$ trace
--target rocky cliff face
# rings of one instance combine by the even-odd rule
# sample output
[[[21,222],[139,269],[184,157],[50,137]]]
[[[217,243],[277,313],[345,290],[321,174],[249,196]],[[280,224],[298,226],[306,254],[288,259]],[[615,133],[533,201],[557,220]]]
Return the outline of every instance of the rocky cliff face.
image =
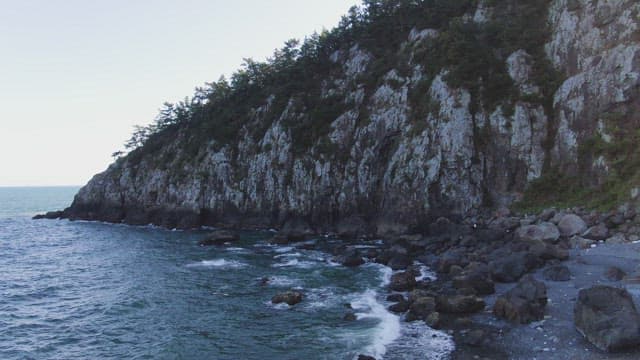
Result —
[[[442,215],[472,216],[485,208],[508,205],[521,198],[528,184],[554,169],[580,175],[594,183],[605,183],[613,170],[614,157],[592,150],[594,136],[609,144],[618,140],[613,125],[635,132],[640,123],[637,111],[640,106],[640,3],[633,1],[553,0],[548,7],[549,34],[542,58],[518,48],[502,60],[513,87],[510,101],[499,101],[494,105],[477,101],[473,88],[451,86],[446,65],[431,76],[427,70],[430,54],[425,55],[427,63],[415,60],[426,45],[442,36],[439,29],[413,29],[398,47],[394,66],[372,82],[364,80],[376,65],[376,57],[357,42],[332,53],[328,60],[337,69],[322,80],[320,96],[341,104],[339,114],[326,120],[330,125],[323,136],[312,139],[302,151],[289,125],[308,116],[306,107],[292,96],[274,120],[265,119],[274,110],[274,96],[267,96],[252,108],[234,144],[220,144],[212,140],[190,155],[184,153],[191,140],[189,129],[181,129],[156,152],[135,161],[129,156],[120,159],[82,188],[66,213],[67,217],[139,224],[154,223],[171,227],[188,227],[200,225],[279,226],[291,218],[303,219],[318,231],[351,231],[384,234],[418,231],[428,219]],[[553,101],[544,101],[543,88],[533,75],[544,61],[552,63],[564,80],[553,96]],[[481,2],[476,10],[463,15],[463,21],[481,25],[492,21],[498,10],[492,2]],[[619,123],[610,124],[611,114],[623,114]],[[251,135],[257,126],[267,128],[259,137]]]

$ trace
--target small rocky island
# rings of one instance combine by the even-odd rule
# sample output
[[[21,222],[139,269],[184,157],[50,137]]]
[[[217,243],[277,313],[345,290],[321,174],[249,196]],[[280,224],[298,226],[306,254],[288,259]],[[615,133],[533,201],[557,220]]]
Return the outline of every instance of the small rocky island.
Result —
[[[640,354],[640,317],[636,308],[640,279],[640,214],[640,4],[636,1],[547,0],[546,1],[365,1],[362,7],[352,9],[335,29],[311,36],[303,42],[289,41],[265,63],[248,60],[237,74],[199,88],[191,99],[164,107],[154,124],[138,129],[114,163],[81,189],[68,209],[40,216],[188,229],[206,226],[225,228],[201,244],[213,246],[235,241],[237,229],[279,229],[272,243],[323,248],[319,233],[345,240],[341,246],[333,249],[335,261],[349,267],[375,261],[394,269],[389,288],[390,309],[408,321],[421,321],[455,335],[457,348],[454,359],[637,358]],[[273,302],[294,305],[305,300],[302,293],[287,292],[273,298]],[[370,242],[382,238],[383,244],[364,251],[353,245]],[[422,276],[421,264],[437,272],[437,280]]]

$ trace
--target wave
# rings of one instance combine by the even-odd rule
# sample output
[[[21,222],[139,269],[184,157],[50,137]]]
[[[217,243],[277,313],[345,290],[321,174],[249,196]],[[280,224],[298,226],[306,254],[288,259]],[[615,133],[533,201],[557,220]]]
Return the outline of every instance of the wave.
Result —
[[[187,267],[204,267],[225,268],[240,268],[248,266],[248,265],[242,262],[233,260],[219,259],[213,260],[205,260],[195,263],[187,265]]]
[[[301,261],[297,259],[294,258],[285,262],[273,264],[272,267],[280,268],[281,267],[294,267],[306,269],[313,267],[317,264],[309,261]]]
[[[437,280],[437,276],[435,272],[434,272],[428,267],[418,262],[414,262],[414,265],[418,266],[420,271],[420,275],[416,277],[416,281],[420,281],[425,280],[433,281]]]
[[[450,354],[455,350],[455,345],[451,336],[441,331],[434,330],[421,321],[402,324],[400,337],[387,347],[387,354],[394,358],[401,358],[405,360],[420,360],[424,359],[437,360],[441,360],[448,359]]]
[[[356,315],[358,319],[376,319],[380,321],[371,334],[372,339],[371,344],[364,349],[364,352],[376,358],[383,358],[387,351],[387,347],[396,341],[401,335],[401,325],[399,316],[394,315],[388,311],[383,304],[377,301],[377,292],[368,289],[362,296],[351,304],[354,310],[359,311]]]

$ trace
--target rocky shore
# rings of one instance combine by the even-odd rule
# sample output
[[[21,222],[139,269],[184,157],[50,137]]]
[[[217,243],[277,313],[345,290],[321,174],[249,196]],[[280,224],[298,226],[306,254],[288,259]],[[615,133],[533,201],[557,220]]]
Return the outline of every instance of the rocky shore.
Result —
[[[604,357],[616,359],[633,359],[640,356],[640,317],[634,304],[640,294],[640,218],[634,206],[628,204],[606,213],[573,209],[564,210],[548,209],[536,215],[515,215],[505,209],[498,211],[489,218],[455,222],[442,217],[429,225],[424,233],[403,235],[377,242],[355,237],[332,246],[314,236],[312,231],[300,220],[290,223],[273,237],[275,244],[291,244],[307,249],[317,249],[334,253],[333,261],[352,267],[369,262],[381,263],[393,269],[387,301],[393,302],[389,310],[400,315],[404,321],[423,321],[432,327],[450,333],[456,341],[455,359],[599,359]],[[273,301],[294,304],[303,300],[301,294],[284,293]],[[216,238],[233,239],[227,230],[213,233],[203,244],[219,244]],[[421,274],[425,266],[437,272],[437,281]]]

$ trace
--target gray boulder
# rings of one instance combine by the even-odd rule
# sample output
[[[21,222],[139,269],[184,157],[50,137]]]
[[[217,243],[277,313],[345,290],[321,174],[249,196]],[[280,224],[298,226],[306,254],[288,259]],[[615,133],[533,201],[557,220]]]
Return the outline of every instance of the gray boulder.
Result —
[[[558,224],[558,227],[561,235],[566,237],[570,237],[574,235],[578,235],[584,233],[587,229],[587,225],[585,221],[577,215],[573,214],[568,214],[563,216]]]
[[[640,316],[637,311],[631,296],[626,290],[607,286],[596,286],[591,288],[580,290],[574,310],[574,320],[576,328],[586,339],[602,351],[613,352],[622,350],[640,345]]]
[[[560,237],[560,232],[555,224],[548,222],[544,222],[536,225],[531,225],[523,226],[517,229],[516,234],[516,238],[522,241],[540,241],[552,243],[556,243]]]
[[[453,296],[438,296],[436,300],[436,310],[443,313],[460,314],[465,314],[478,312],[483,310],[486,305],[482,298],[466,295],[455,295]]]
[[[588,229],[583,235],[584,238],[596,241],[606,240],[609,236],[609,230],[606,225],[602,224],[599,224]]]
[[[547,298],[546,287],[543,283],[535,280],[530,274],[521,280],[516,286],[500,297],[496,301],[493,310],[494,315],[514,323],[525,324],[543,319],[546,305],[548,300]]]
[[[413,289],[417,284],[414,273],[409,271],[402,272],[393,274],[390,280],[390,285],[391,290],[396,291],[408,291]]]
[[[409,311],[406,316],[406,321],[426,320],[432,312],[433,313],[436,309],[436,300],[432,297],[421,297],[416,299],[412,302],[410,306]]]

